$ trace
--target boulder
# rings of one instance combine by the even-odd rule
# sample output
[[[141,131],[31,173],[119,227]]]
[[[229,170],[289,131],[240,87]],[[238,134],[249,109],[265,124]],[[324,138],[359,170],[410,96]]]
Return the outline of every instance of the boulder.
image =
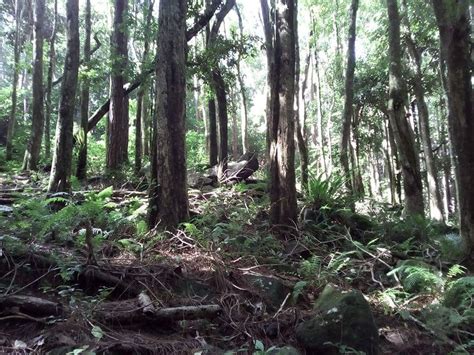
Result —
[[[243,274],[244,278],[253,288],[258,290],[264,300],[265,300],[267,304],[273,308],[278,309],[285,299],[287,294],[291,292],[291,288],[287,286],[278,278],[273,276],[269,276],[257,274]]]
[[[296,330],[296,336],[298,340],[308,353],[312,353],[337,354],[339,350],[351,348],[358,351],[362,351],[369,355],[373,354],[377,354],[378,336],[378,331],[369,305],[361,292],[356,290],[350,291],[343,291],[332,285],[327,285],[321,294],[315,305],[315,315],[310,319],[300,324]]]
[[[300,355],[301,353],[295,348],[291,346],[284,346],[282,347],[270,349],[266,352],[266,354],[271,355]]]

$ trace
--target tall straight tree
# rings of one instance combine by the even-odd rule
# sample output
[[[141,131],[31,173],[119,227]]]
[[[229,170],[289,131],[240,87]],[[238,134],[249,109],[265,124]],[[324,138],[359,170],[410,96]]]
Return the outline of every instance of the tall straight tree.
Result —
[[[45,130],[44,135],[45,145],[45,156],[48,161],[50,159],[51,149],[51,140],[50,133],[51,129],[52,93],[52,83],[53,75],[55,64],[55,44],[57,29],[57,22],[58,17],[57,0],[54,0],[54,16],[52,33],[50,39],[49,56],[48,54],[49,59],[47,76],[46,93],[46,100],[45,104],[46,108],[45,121]]]
[[[355,52],[356,30],[356,23],[359,0],[352,0],[350,11],[350,21],[348,43],[347,55],[346,74],[345,78],[344,109],[342,127],[341,144],[340,159],[342,168],[347,180],[347,186],[351,194],[354,190],[355,181],[351,181],[349,178],[351,175],[349,160],[349,150],[351,130],[351,124],[354,111],[353,107],[354,89],[354,76],[356,63]]]
[[[439,29],[441,46],[441,58],[445,61],[447,72],[448,111],[449,131],[453,148],[457,186],[460,226],[461,234],[465,243],[465,250],[472,264],[474,257],[474,145],[473,141],[474,133],[474,112],[471,74],[470,41],[469,0],[432,0],[433,6]]]
[[[388,111],[391,128],[392,127],[401,162],[405,197],[404,212],[405,215],[417,215],[424,216],[424,206],[422,186],[422,180],[420,171],[419,160],[414,138],[414,134],[412,130],[405,114],[405,106],[407,94],[406,87],[402,77],[402,68],[401,59],[402,55],[400,41],[400,18],[398,8],[397,0],[387,0],[387,6],[389,22],[389,92]]]
[[[292,225],[297,219],[297,211],[295,177],[295,146],[294,135],[295,131],[294,112],[295,80],[295,22],[294,18],[295,6],[294,0],[278,0],[275,7],[274,42],[274,56],[273,60],[274,70],[271,85],[271,116],[270,139],[270,197],[271,201],[270,220],[273,225]]]
[[[20,65],[19,66],[20,58],[21,37],[20,24],[22,15],[24,7],[23,2],[25,0],[15,0],[15,17],[14,52],[14,59],[13,78],[12,85],[11,106],[9,119],[8,124],[7,132],[6,153],[6,159],[8,160],[12,159],[13,149],[13,140],[16,123],[17,94]]]
[[[76,175],[79,180],[85,180],[87,173],[87,140],[88,126],[89,104],[89,89],[90,81],[86,74],[81,83],[80,106],[81,125],[80,132],[79,150]],[[91,4],[90,0],[86,0],[85,11],[85,34],[83,52],[83,64],[85,68],[88,68],[91,57]]]
[[[76,100],[76,89],[78,76],[80,45],[79,34],[79,0],[67,0],[66,6],[67,24],[67,44],[66,55],[59,107],[59,115],[56,129],[55,148],[48,190],[51,192],[66,191],[70,190],[70,183],[73,140],[73,119]]]
[[[127,31],[127,14],[128,0],[116,0],[114,3],[114,10],[113,31],[111,39],[111,58],[112,62],[111,85],[111,94],[109,118],[108,122],[106,166],[109,171],[118,169],[122,164],[128,160],[128,132],[129,128],[128,105],[128,101],[124,92],[123,87],[126,81],[126,74],[128,59],[128,51],[127,44],[128,40]]]
[[[30,137],[25,154],[22,169],[25,170],[37,170],[40,156],[41,145],[44,121],[44,110],[43,101],[44,97],[43,80],[43,33],[45,5],[45,0],[34,0],[34,28],[33,51],[34,55],[33,74],[33,94],[32,121]]]
[[[152,147],[156,152],[157,163],[152,172],[152,184],[155,188],[150,188],[150,208],[158,213],[150,213],[149,216],[157,216],[156,220],[149,220],[150,226],[154,226],[160,221],[165,228],[174,228],[189,217],[189,206],[187,189],[186,151],[185,147],[186,77],[185,63],[186,59],[186,22],[187,0],[161,0],[159,8],[158,39],[158,53],[166,53],[166,55],[159,55],[156,67],[157,94],[156,99],[157,146]]]

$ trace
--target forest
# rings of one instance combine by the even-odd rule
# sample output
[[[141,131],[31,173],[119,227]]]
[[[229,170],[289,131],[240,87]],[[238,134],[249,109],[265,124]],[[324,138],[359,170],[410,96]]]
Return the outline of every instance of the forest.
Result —
[[[7,354],[242,354],[265,355],[341,354],[474,354],[474,3],[470,0],[4,0],[0,1],[0,352]]]

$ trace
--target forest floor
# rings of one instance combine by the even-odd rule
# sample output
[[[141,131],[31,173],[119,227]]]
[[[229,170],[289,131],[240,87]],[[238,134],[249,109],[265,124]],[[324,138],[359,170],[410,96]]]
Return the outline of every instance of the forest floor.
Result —
[[[304,349],[295,337],[295,326],[313,316],[313,303],[327,284],[331,283],[347,290],[360,289],[370,305],[379,333],[379,354],[427,354],[468,353],[472,350],[472,325],[430,322],[425,311],[440,302],[453,265],[442,260],[436,244],[426,241],[417,227],[386,223],[379,209],[366,219],[334,209],[310,222],[302,213],[302,222],[284,237],[274,237],[268,222],[268,200],[264,183],[190,190],[190,202],[193,218],[176,233],[147,231],[144,225],[147,201],[145,191],[130,186],[107,189],[109,182],[99,179],[71,195],[45,196],[46,176],[41,174],[27,175],[2,175],[0,181],[0,353],[88,354],[92,353],[187,354],[295,354],[281,347],[290,346],[304,354]],[[422,260],[437,271],[431,280],[421,277],[416,292],[394,274],[405,259]],[[380,234],[410,234],[415,237],[391,242]],[[301,207],[310,205],[300,198]]]

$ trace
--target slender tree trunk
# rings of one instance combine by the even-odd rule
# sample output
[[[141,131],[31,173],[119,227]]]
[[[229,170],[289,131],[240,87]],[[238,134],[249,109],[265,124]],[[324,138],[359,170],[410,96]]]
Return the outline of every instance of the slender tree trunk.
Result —
[[[297,0],[295,0],[294,20],[295,42],[295,99],[294,120],[296,124],[295,131],[296,129],[296,139],[298,147],[300,159],[301,177],[301,182],[303,189],[307,190],[309,174],[308,169],[309,162],[308,151],[304,133],[305,127],[301,124],[300,117],[300,104],[301,106],[300,95],[299,81],[300,77],[300,60],[298,39],[297,18]]]
[[[219,147],[218,156],[219,172],[218,174],[220,179],[224,179],[226,175],[227,171],[228,147],[228,115],[227,92],[225,82],[220,69],[218,65],[212,72],[212,85],[215,92],[217,105],[219,125]],[[213,46],[215,44],[220,27],[225,17],[235,5],[235,0],[227,0],[220,10],[216,15],[216,19],[211,29],[209,37],[208,45]]]
[[[347,59],[345,82],[345,97],[342,129],[340,151],[340,161],[342,169],[346,177],[346,186],[350,194],[354,193],[354,180],[351,184],[351,179],[349,179],[351,172],[349,161],[349,150],[351,131],[351,125],[352,117],[354,112],[353,108],[354,86],[354,75],[356,63],[355,60],[356,23],[358,6],[359,0],[352,0],[350,12],[350,22],[348,42]]]
[[[111,78],[111,96],[108,129],[108,134],[106,164],[108,171],[117,169],[128,160],[128,134],[129,128],[128,105],[128,101],[125,97],[123,87],[126,82],[125,73],[127,68],[128,56],[128,50],[127,45],[128,39],[126,27],[128,0],[116,0],[114,8],[113,35],[112,33],[111,48],[112,69]]]
[[[432,0],[433,5],[439,29],[442,57],[446,62],[447,73],[448,113],[449,130],[453,147],[457,185],[457,193],[459,209],[460,230],[465,244],[465,252],[472,262],[474,258],[474,150],[472,137],[474,136],[474,118],[471,76],[470,44],[469,1],[465,0],[456,1],[452,0]]]
[[[157,165],[152,178],[155,183],[159,181],[159,187],[155,190],[158,194],[150,196],[150,209],[157,211],[158,220],[149,221],[152,227],[159,222],[166,228],[174,228],[189,217],[189,212],[187,188],[186,149],[185,142],[186,84],[185,66],[186,58],[186,22],[187,0],[161,0],[159,10],[158,39],[157,53],[167,53],[167,55],[159,55],[156,70],[157,92],[156,100],[157,144],[153,149],[157,152]]]
[[[400,37],[400,19],[398,9],[397,0],[387,0],[387,4],[389,21],[389,55],[390,63],[388,112],[395,139],[400,156],[402,167],[403,181],[405,196],[404,214],[408,216],[419,215],[424,217],[424,207],[422,185],[422,181],[419,164],[418,155],[416,149],[413,131],[411,129],[404,112],[406,97],[406,91],[402,76]]]
[[[45,0],[34,0],[34,40],[33,51],[34,55],[33,76],[33,108],[31,132],[30,138],[24,158],[22,170],[37,170],[40,154],[44,123],[44,111],[43,100],[44,96],[43,81],[43,32],[45,5]]]
[[[273,106],[272,99],[272,85],[274,81],[275,72],[274,65],[274,33],[273,29],[274,25],[273,17],[269,7],[268,0],[260,0],[265,40],[265,46],[267,61],[267,89],[266,112],[266,154],[267,160],[269,160],[271,147],[272,126],[273,122],[272,115]],[[273,5],[272,7],[272,13],[273,11]]]
[[[52,83],[53,75],[55,63],[55,44],[57,28],[57,0],[54,0],[54,15],[53,28],[50,40],[49,56],[49,60],[47,76],[46,95],[46,100],[45,104],[46,108],[45,121],[45,130],[44,135],[45,157],[48,161],[51,157],[51,117],[52,107],[51,109]]]
[[[420,125],[420,129],[427,172],[428,188],[429,194],[430,212],[431,218],[436,221],[443,222],[444,220],[442,201],[440,192],[438,176],[432,149],[431,136],[430,132],[428,107],[425,101],[425,91],[423,85],[423,77],[421,67],[421,54],[415,43],[411,37],[407,37],[406,41],[407,43],[410,55],[415,67],[415,74],[413,84],[413,88],[415,93]]]
[[[78,77],[80,45],[79,38],[79,0],[67,0],[66,6],[67,18],[67,46],[65,63],[59,108],[59,115],[56,130],[55,152],[54,153],[48,191],[50,192],[70,191],[70,183],[73,141],[73,120],[76,97],[76,89]]]
[[[218,161],[218,152],[217,129],[217,122],[216,103],[214,98],[210,98],[208,101],[209,126],[209,162],[210,166],[215,166]]]
[[[249,148],[248,137],[248,108],[246,90],[240,64],[241,60],[241,55],[239,51],[239,57],[237,63],[237,78],[239,82],[240,91],[241,99],[241,130],[242,144],[243,154],[247,153]],[[243,40],[243,23],[242,19],[241,14],[237,5],[235,7],[238,16],[238,20],[240,35],[241,40]]]
[[[274,75],[271,88],[272,104],[271,118],[272,116],[270,151],[270,198],[271,202],[270,213],[270,220],[273,225],[291,226],[297,221],[297,214],[294,157],[295,153],[294,132],[294,114],[295,74],[295,23],[294,18],[295,4],[294,0],[278,0],[275,9],[275,24],[274,53]]]
[[[81,131],[76,175],[79,180],[85,180],[87,175],[87,154],[88,144],[87,140],[88,128],[89,104],[89,87],[90,83],[86,74],[82,80],[80,100]],[[91,5],[90,0],[86,0],[85,15],[85,33],[83,55],[83,63],[86,68],[88,68],[91,56]]]
[[[14,66],[12,86],[11,105],[10,114],[9,118],[7,131],[6,152],[6,160],[11,160],[13,153],[13,140],[16,123],[17,95],[17,90],[19,78],[19,72],[20,68],[19,64],[20,60],[20,52],[21,42],[20,44],[21,37],[20,24],[24,6],[23,4],[23,0],[15,0],[15,28],[14,51]]]

